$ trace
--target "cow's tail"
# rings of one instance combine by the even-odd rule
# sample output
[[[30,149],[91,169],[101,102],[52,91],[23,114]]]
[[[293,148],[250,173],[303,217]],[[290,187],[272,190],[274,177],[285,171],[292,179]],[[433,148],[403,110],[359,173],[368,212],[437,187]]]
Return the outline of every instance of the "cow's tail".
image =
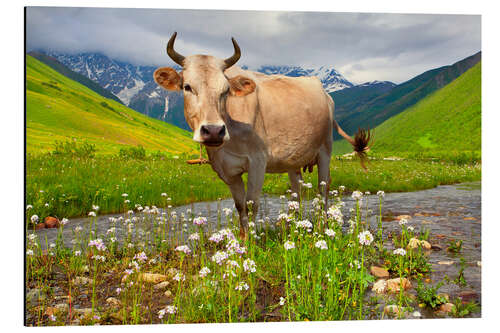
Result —
[[[370,149],[371,143],[373,138],[372,133],[369,129],[367,130],[360,128],[359,127],[357,132],[353,138],[343,131],[334,118],[333,121],[333,125],[337,132],[350,143],[353,147],[355,154],[360,158],[360,162],[363,169],[366,170],[367,153]]]

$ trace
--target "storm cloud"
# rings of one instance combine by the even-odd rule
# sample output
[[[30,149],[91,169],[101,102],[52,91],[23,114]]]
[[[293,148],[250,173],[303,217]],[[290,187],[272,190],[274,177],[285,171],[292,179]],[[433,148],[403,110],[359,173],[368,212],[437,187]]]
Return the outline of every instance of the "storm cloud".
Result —
[[[172,64],[165,51],[166,42],[174,30],[178,32],[176,50],[184,55],[197,54],[209,54],[220,57],[229,57],[233,51],[230,37],[234,35],[242,50],[240,65],[246,64],[252,68],[264,65],[332,66],[355,84],[373,80],[386,80],[401,83],[429,69],[453,63],[481,50],[481,17],[476,15],[383,14],[357,13],[246,11],[146,9],[27,7],[26,36],[27,50],[41,49],[72,53],[81,52],[100,52],[112,58],[140,65],[164,66]]]

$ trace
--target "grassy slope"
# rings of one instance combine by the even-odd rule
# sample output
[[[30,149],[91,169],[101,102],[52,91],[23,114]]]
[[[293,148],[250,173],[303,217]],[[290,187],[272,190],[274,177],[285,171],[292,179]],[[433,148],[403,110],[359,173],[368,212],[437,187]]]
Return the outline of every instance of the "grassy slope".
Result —
[[[379,151],[443,151],[452,150],[457,151],[481,149],[481,63],[478,63],[458,78],[446,86],[427,97],[408,109],[386,121],[375,129],[375,139],[374,150]]]
[[[64,76],[27,54],[26,61],[27,98],[26,113],[26,144],[28,153],[37,153],[52,150],[55,140],[64,141],[68,139],[75,138],[80,141],[87,140],[91,143],[96,145],[99,153],[115,153],[127,145],[141,145],[148,151],[160,151],[175,154],[186,152],[192,153],[197,149],[188,132],[166,123],[143,115],[113,100],[105,98],[84,86]]]

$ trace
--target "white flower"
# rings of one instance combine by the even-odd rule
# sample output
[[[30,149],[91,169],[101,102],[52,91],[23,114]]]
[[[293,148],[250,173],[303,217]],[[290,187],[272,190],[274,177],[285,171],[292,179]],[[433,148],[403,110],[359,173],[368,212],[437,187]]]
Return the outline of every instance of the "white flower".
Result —
[[[405,250],[402,248],[397,248],[399,249],[395,249],[393,252],[394,256],[395,255],[405,256],[406,254],[406,250]]]
[[[249,259],[244,260],[243,265],[244,271],[249,271],[253,273],[256,272],[256,265],[254,261],[248,258]]]
[[[194,241],[196,241],[200,239],[200,237],[198,233],[194,233],[190,235],[188,239]]]
[[[33,206],[29,204],[29,205],[26,206],[26,210],[29,210],[33,208]]]
[[[49,317],[50,320],[52,321],[56,321],[56,318],[52,313]]]
[[[327,214],[328,218],[330,218],[336,221],[337,223],[342,224],[343,222],[343,215],[339,207],[337,206],[332,206],[328,209]]]
[[[328,248],[326,241],[322,240],[320,240],[315,243],[315,247],[323,250],[327,250]]]
[[[326,182],[325,181],[321,181],[320,184],[320,186],[326,186]]]
[[[358,191],[354,191],[352,194],[352,198],[355,200],[360,200],[362,198],[363,194],[362,192]]]
[[[56,244],[54,243],[50,243],[49,246],[51,248],[55,248],[56,246]]]
[[[297,221],[296,224],[297,228],[312,229],[313,225],[312,224],[309,220],[300,220],[302,221]]]
[[[97,214],[93,211],[92,211],[88,213],[88,216],[95,217],[96,215]]]
[[[99,206],[95,205],[92,205],[92,209],[96,211],[100,210],[99,209]]]
[[[280,297],[279,305],[280,304],[282,307],[285,303],[286,299],[284,297]]]
[[[291,241],[286,241],[284,244],[285,251],[286,250],[294,249],[295,247],[295,243]]]
[[[34,223],[38,222],[39,220],[39,219],[38,215],[32,215],[31,218],[31,222]]]
[[[127,193],[123,193],[122,196],[123,197],[128,197],[128,194]]]
[[[238,284],[235,288],[235,290],[239,290],[240,291],[244,290],[248,290],[249,288],[248,284],[245,282],[243,281],[239,283]]]
[[[364,231],[360,233],[359,232],[358,237],[359,243],[362,245],[370,245],[373,241],[373,235],[368,231]]]
[[[229,208],[223,208],[223,211],[226,216],[227,217],[231,215],[232,215],[232,210]]]
[[[336,233],[335,232],[334,230],[330,229],[326,229],[325,232],[326,235],[332,238],[334,238]]]
[[[312,184],[310,183],[304,183],[303,186],[309,189],[313,188],[312,187]]]
[[[291,197],[294,198],[298,198],[298,194],[294,192],[294,193],[291,194]]]
[[[179,272],[178,272],[172,279],[176,281],[182,281],[180,280],[184,281],[185,279],[185,277],[183,273]]]
[[[399,225],[402,226],[407,224],[408,222],[408,220],[404,218],[401,218],[399,221]]]
[[[28,238],[30,241],[34,241],[37,237],[37,235],[35,234],[30,234],[29,236],[28,234]]]
[[[26,251],[26,255],[31,256],[33,256],[34,253],[33,250],[30,249]]]
[[[385,192],[380,190],[377,192],[377,196],[382,197],[380,198],[384,198],[385,194]]]
[[[204,267],[200,270],[199,275],[202,279],[203,278],[208,275],[208,274],[212,272],[211,271],[208,267]]]
[[[167,307],[166,305],[165,311],[170,314],[175,314],[177,312],[177,308],[176,306],[168,305]]]
[[[78,250],[74,252],[75,257],[76,256],[80,256],[81,255],[81,251],[79,250]]]
[[[410,231],[414,231],[414,227],[413,226],[409,226],[406,228]]]
[[[228,254],[226,252],[222,251],[218,251],[212,256],[211,260],[215,262],[219,265],[221,265],[223,261],[227,259],[228,258]]]
[[[190,254],[191,252],[190,248],[186,245],[180,245],[182,246],[177,246],[175,250],[181,252],[185,253],[186,254]]]
[[[295,201],[289,201],[288,204],[288,209],[291,210],[298,210],[300,206],[299,202]]]
[[[417,318],[421,317],[421,313],[418,311],[414,311],[412,314],[412,316]]]
[[[44,207],[45,205],[45,207],[49,207],[49,203],[45,203]]]
[[[163,192],[164,193],[161,193],[162,198],[163,197],[167,197],[167,194]]]
[[[345,189],[345,186],[341,185],[340,187],[339,185],[339,190],[342,191],[346,190]]]
[[[206,224],[207,222],[207,218],[199,216],[200,217],[195,217],[193,220],[193,224],[201,226],[202,225]]]

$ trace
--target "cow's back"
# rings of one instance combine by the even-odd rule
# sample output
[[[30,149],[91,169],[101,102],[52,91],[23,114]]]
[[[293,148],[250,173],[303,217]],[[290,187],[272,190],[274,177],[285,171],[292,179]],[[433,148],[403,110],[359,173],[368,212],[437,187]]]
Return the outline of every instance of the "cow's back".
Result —
[[[253,122],[254,129],[259,138],[265,143],[268,155],[267,172],[284,172],[301,167],[314,159],[320,147],[327,140],[331,140],[332,134],[332,114],[328,97],[318,79],[314,77],[305,77],[293,78],[280,75],[268,75],[242,70],[237,68],[232,75],[243,75],[250,76],[256,83],[257,88],[253,96],[248,96],[238,102],[245,111],[236,111],[237,117],[244,118],[239,121]],[[248,108],[249,103],[253,106]]]

